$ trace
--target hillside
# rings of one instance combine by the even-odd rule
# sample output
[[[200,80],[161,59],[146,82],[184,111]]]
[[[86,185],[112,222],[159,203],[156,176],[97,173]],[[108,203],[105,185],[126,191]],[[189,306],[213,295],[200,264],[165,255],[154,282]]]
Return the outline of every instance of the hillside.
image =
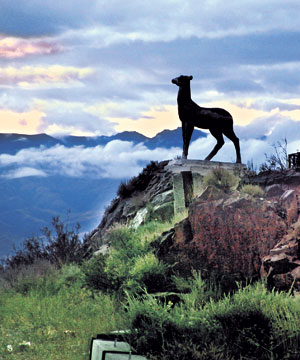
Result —
[[[246,172],[240,180],[239,190],[229,190],[208,186],[197,195],[187,209],[188,213],[187,217],[159,239],[155,244],[158,257],[171,265],[175,264],[179,273],[190,273],[192,268],[200,270],[202,275],[214,273],[215,279],[221,276],[224,282],[227,276],[229,282],[251,278],[267,277],[271,284],[281,289],[288,288],[295,281],[295,289],[300,290],[300,172],[293,170],[277,171],[255,175]],[[139,175],[119,187],[118,195],[107,208],[101,222],[95,230],[90,233],[89,240],[94,250],[105,248],[107,241],[106,235],[115,224],[124,224],[136,228],[150,220],[165,221],[174,217],[174,196],[171,173],[168,166],[169,162],[149,163]],[[220,178],[229,181],[225,172],[219,174]],[[245,190],[250,185],[250,193]]]
[[[300,291],[300,209],[299,198],[300,172],[292,170],[284,172],[269,172],[258,176],[240,172],[241,177],[219,167],[202,178],[198,177],[203,186],[188,205],[187,211],[172,216],[177,195],[172,185],[174,172],[167,161],[149,163],[138,176],[120,184],[116,196],[106,210],[101,222],[83,245],[61,223],[57,223],[57,236],[53,237],[50,246],[44,246],[40,243],[30,242],[26,248],[7,261],[5,268],[0,268],[0,289],[3,325],[0,329],[0,355],[4,358],[36,359],[43,358],[55,359],[62,354],[65,359],[80,360],[89,358],[90,339],[101,332],[103,337],[121,330],[118,339],[129,343],[133,350],[148,359],[159,360],[210,360],[299,359],[300,313],[299,295]]]

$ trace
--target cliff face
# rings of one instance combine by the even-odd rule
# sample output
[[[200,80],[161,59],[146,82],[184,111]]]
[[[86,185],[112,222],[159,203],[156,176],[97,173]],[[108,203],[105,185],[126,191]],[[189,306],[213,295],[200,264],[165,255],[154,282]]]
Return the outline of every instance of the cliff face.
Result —
[[[153,244],[158,257],[169,264],[181,274],[189,273],[194,269],[199,269],[204,277],[212,276],[226,282],[226,278],[232,281],[250,278],[267,277],[269,284],[281,289],[289,288],[291,284],[300,291],[300,173],[292,170],[284,173],[275,172],[244,178],[243,183],[258,184],[266,190],[263,198],[256,198],[238,191],[228,193],[209,187],[193,200],[188,209],[188,217],[158,239]],[[105,232],[116,223],[127,224],[136,227],[150,219],[166,220],[173,215],[174,203],[172,175],[166,168],[167,162],[150,163],[139,176],[120,186],[117,197],[106,211],[100,224],[91,235],[91,240],[99,248],[105,240]]]

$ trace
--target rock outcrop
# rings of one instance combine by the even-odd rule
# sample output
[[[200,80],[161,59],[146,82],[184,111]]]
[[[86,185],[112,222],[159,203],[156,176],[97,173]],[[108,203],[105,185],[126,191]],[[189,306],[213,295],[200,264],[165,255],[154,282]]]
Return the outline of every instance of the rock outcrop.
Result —
[[[181,273],[189,273],[193,269],[199,269],[204,277],[213,276],[221,280],[228,279],[232,281],[259,277],[263,257],[269,254],[270,250],[280,241],[287,232],[288,228],[286,221],[282,217],[274,203],[265,199],[256,199],[236,191],[228,194],[208,187],[201,196],[195,199],[189,208],[188,218],[176,225],[173,231],[161,237],[155,245],[158,250],[158,256],[171,264],[175,264],[176,269]]]
[[[174,202],[172,176],[165,168],[169,161],[162,162],[151,162],[138,176],[133,178],[128,183],[121,183],[118,192],[118,196],[114,199],[106,210],[99,226],[89,235],[90,243],[97,247],[102,246],[106,231],[115,224],[129,224],[129,221],[133,227],[137,227],[150,219],[160,219],[165,220],[174,216]]]
[[[287,234],[271,249],[268,255],[262,258],[262,264],[261,275],[267,278],[269,285],[280,290],[287,290],[292,287],[298,291],[300,290],[300,192],[297,190],[287,190],[285,191],[281,188],[283,192],[277,201],[273,197],[273,200],[279,209],[287,224],[288,228]],[[273,190],[266,193],[274,195]],[[280,191],[280,185],[277,186],[277,191]]]
[[[159,258],[171,265],[173,269],[182,275],[191,273],[194,268],[200,270],[203,277],[213,277],[227,283],[250,278],[266,277],[270,286],[280,289],[288,289],[292,286],[300,292],[300,173],[294,170],[283,172],[272,172],[244,178],[242,182],[261,185],[265,192],[263,198],[256,198],[238,191],[228,193],[209,186],[189,205],[188,217],[165,233],[152,244]],[[121,185],[118,194],[106,211],[100,225],[90,235],[91,243],[96,244],[96,250],[105,243],[105,232],[116,223],[127,224],[135,228],[151,219],[168,220],[174,213],[174,200],[172,175],[166,168],[168,161],[158,163],[150,163],[140,175]]]
[[[257,174],[244,178],[245,183],[255,184],[260,186],[264,188],[270,186],[274,184],[280,184],[283,188],[288,189],[300,189],[300,173],[299,169],[295,168],[296,169],[280,170],[268,171]]]

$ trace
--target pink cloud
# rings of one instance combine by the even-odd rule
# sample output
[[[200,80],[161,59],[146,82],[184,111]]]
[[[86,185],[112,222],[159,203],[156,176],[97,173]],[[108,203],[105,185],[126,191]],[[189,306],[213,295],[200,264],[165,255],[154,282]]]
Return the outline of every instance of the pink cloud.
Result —
[[[52,42],[44,40],[45,41],[33,39],[23,39],[7,37],[0,39],[0,57],[10,59],[18,58],[35,55],[48,55],[56,53],[63,50],[61,46]]]

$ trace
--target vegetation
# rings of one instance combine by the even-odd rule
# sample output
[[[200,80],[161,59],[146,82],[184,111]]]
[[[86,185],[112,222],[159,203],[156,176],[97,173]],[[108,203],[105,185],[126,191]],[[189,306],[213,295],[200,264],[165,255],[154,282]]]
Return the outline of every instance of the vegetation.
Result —
[[[67,225],[62,222],[59,217],[54,217],[52,220],[52,228],[45,227],[42,231],[42,237],[33,237],[26,240],[25,241],[22,249],[17,250],[15,254],[5,260],[5,264],[10,268],[17,268],[24,265],[30,265],[42,260],[47,261],[58,266],[67,263],[80,263],[89,254],[87,243],[81,241],[79,235],[80,225],[78,224],[75,228],[70,230]]]
[[[158,260],[154,254],[154,250],[151,244],[161,233],[171,228],[175,222],[180,218],[176,217],[173,221],[164,223],[151,221],[137,229],[123,226],[116,226],[109,231],[106,239],[110,245],[110,250],[109,254],[100,254],[85,262],[82,267],[86,277],[86,286],[93,291],[101,291],[105,293],[114,294],[122,298],[126,291],[138,292],[144,288],[150,291],[163,291],[173,287],[172,282],[168,279],[169,267]]]
[[[128,321],[131,325],[131,335],[129,339],[138,351],[151,353],[152,359],[298,359],[300,354],[299,346],[300,334],[299,322],[300,318],[300,301],[295,299],[286,293],[269,292],[263,283],[258,283],[239,288],[237,292],[218,298],[212,297],[208,299],[206,293],[201,291],[205,284],[200,287],[200,292],[191,292],[185,296],[184,301],[174,306],[170,303],[162,303],[148,293],[141,299],[130,296],[127,308]]]
[[[119,188],[117,192],[117,195],[122,199],[124,199],[130,197],[134,192],[139,191],[144,191],[149,183],[149,180],[152,178],[148,175],[154,172],[158,169],[158,162],[151,161],[143,170],[138,176],[132,177],[129,181],[121,182]]]
[[[273,154],[269,155],[265,153],[265,157],[266,159],[264,163],[260,165],[260,171],[263,172],[267,171],[268,172],[276,170],[286,170],[288,165],[288,156],[287,147],[288,143],[286,138],[285,138],[280,141],[279,141],[275,144],[273,144],[274,152]]]
[[[261,187],[257,185],[253,185],[249,184],[250,185],[244,185],[241,189],[240,191],[243,193],[247,194],[253,197],[263,197],[264,195],[264,191]]]
[[[82,288],[84,276],[78,265],[63,265],[60,270],[52,268],[50,272],[48,267],[44,268],[45,272],[40,278],[35,275],[36,266],[27,265],[27,275],[11,284],[2,281],[2,285],[0,289],[0,359],[11,360],[33,360],[44,359],[59,360],[63,359],[70,360],[81,360],[89,358],[89,348],[91,338],[100,332],[108,332],[116,329],[121,313],[114,298],[100,293],[92,298],[90,292]]]
[[[150,221],[136,229],[117,225],[109,231],[106,239],[110,245],[109,252],[93,256],[89,253],[87,244],[79,239],[79,227],[70,230],[57,217],[52,220],[52,229],[44,228],[42,237],[27,239],[22,249],[6,260],[0,270],[0,359],[11,360],[63,359],[81,360],[88,359],[91,338],[97,334],[123,329],[130,329],[125,338],[137,352],[152,360],[209,360],[300,359],[300,299],[292,294],[271,290],[261,281],[244,285],[238,284],[235,291],[224,291],[219,284],[211,280],[203,280],[199,271],[185,277],[175,274],[171,265],[167,265],[156,257],[153,243],[159,236],[185,217],[186,213],[169,221]],[[217,169],[203,180],[207,184],[228,191],[238,187],[238,178],[221,169]],[[130,189],[136,186],[143,190],[145,183],[142,177],[122,186],[119,196],[125,197],[132,193]],[[254,186],[243,186],[242,191],[253,196],[261,196],[261,189]]]
[[[210,173],[203,178],[203,184],[204,186],[208,186],[210,185],[222,190],[226,192],[230,192],[229,191],[237,188],[239,183],[239,177],[232,174],[232,173],[221,168],[214,168]]]
[[[2,269],[0,287],[0,358],[6,359],[88,359],[90,339],[98,333],[122,329],[131,329],[126,338],[135,350],[153,360],[192,359],[298,359],[300,355],[299,345],[300,337],[300,300],[288,293],[269,291],[262,282],[238,287],[237,291],[225,295],[217,284],[202,280],[200,273],[194,272],[191,278],[176,277],[170,268],[156,258],[150,244],[162,232],[172,226],[172,223],[157,223],[151,222],[135,230],[124,227],[116,227],[108,234],[111,245],[110,254],[96,256],[81,263],[71,262],[66,259],[64,263],[35,257],[35,261],[29,264],[26,256],[23,264],[7,265]],[[33,255],[27,248],[27,255]]]

